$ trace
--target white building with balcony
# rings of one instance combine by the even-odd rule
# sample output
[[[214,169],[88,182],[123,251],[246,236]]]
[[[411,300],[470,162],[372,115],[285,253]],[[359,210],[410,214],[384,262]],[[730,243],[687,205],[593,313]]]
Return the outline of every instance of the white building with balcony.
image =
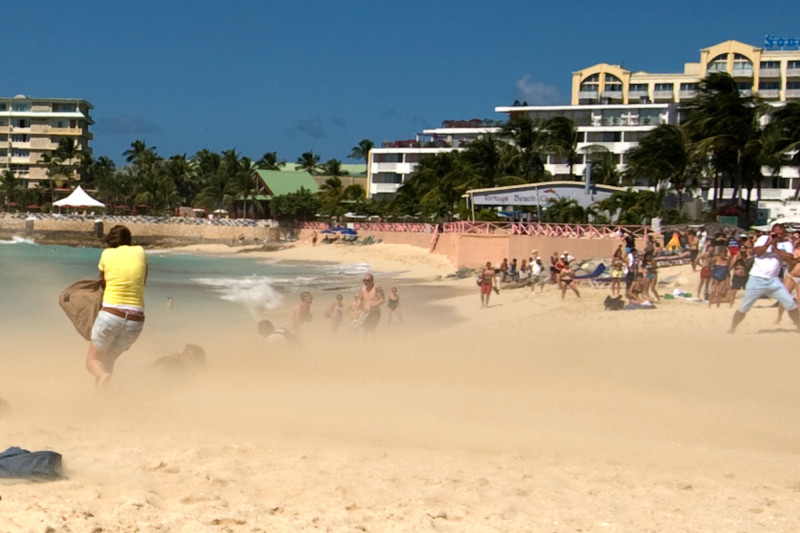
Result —
[[[0,171],[11,170],[17,177],[27,180],[28,186],[37,186],[42,182],[49,179],[46,166],[43,161],[43,156],[56,150],[61,140],[68,137],[74,140],[79,151],[91,154],[89,142],[93,137],[88,128],[93,122],[90,116],[91,104],[85,100],[62,98],[35,98],[23,95],[19,95],[11,98],[0,98]]]

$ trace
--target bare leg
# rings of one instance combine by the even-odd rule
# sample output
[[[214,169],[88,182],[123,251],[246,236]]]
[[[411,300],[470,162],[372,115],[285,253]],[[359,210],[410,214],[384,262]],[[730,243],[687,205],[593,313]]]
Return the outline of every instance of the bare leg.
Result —
[[[733,334],[738,326],[746,316],[745,314],[738,310],[734,314],[731,326],[727,333]],[[797,313],[797,310],[794,311]],[[800,328],[800,325],[797,326]]]
[[[798,330],[800,330],[800,309],[795,308],[794,310],[790,311],[787,312],[788,315],[792,320]]]
[[[94,343],[90,343],[86,361],[86,367],[90,374],[95,376],[97,385],[101,385],[110,381],[112,375],[114,363],[120,354],[116,353],[105,352],[96,347]]]

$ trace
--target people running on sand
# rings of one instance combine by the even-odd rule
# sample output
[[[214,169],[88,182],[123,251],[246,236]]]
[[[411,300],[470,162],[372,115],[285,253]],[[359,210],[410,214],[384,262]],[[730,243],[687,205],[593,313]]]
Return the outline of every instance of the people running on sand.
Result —
[[[311,306],[313,299],[311,293],[307,291],[303,291],[300,295],[300,301],[290,310],[290,328],[295,335],[299,335],[303,325],[312,321]]]
[[[380,308],[386,300],[383,290],[380,285],[375,284],[373,275],[367,272],[363,279],[363,285],[360,291],[359,305],[362,313],[359,324],[365,334],[370,334],[374,332],[380,320],[381,315]]]
[[[398,320],[399,320],[400,324],[404,323],[402,312],[400,308],[400,299],[397,287],[392,287],[389,295],[387,299],[387,309],[389,310],[387,323],[391,325],[393,317],[396,315]]]
[[[337,294],[335,300],[325,313],[326,318],[331,319],[332,331],[335,334],[338,330],[343,319],[345,310],[343,302],[343,294]]]
[[[97,385],[104,385],[111,379],[115,363],[119,356],[130,348],[138,338],[143,328],[145,318],[144,311],[144,289],[148,274],[148,266],[147,257],[142,246],[133,246],[130,230],[123,225],[116,225],[110,229],[105,239],[108,248],[103,251],[98,264],[99,278],[104,288],[102,307],[96,318],[92,329],[91,340],[86,360],[86,368],[94,377]]]

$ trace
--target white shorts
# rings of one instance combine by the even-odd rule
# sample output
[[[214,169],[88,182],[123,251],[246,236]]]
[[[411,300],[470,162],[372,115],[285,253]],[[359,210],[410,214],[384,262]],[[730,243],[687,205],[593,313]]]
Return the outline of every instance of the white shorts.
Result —
[[[91,336],[92,343],[99,349],[106,352],[121,353],[128,350],[137,339],[143,328],[144,322],[128,320],[124,318],[116,316],[101,310],[98,314],[93,326]]]

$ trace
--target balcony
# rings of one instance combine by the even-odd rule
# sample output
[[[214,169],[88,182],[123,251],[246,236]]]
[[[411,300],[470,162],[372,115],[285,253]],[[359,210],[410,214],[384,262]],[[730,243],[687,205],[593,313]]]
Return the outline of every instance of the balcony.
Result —
[[[758,91],[758,95],[763,98],[779,98],[780,94],[778,89],[762,89]]]
[[[790,98],[800,98],[800,89],[787,89],[785,92],[785,96],[787,99]]]
[[[697,96],[698,92],[696,89],[681,89],[679,92],[679,96],[680,100],[693,98]]]
[[[653,92],[653,96],[654,100],[674,100],[674,94],[672,90],[657,90]]]
[[[620,100],[622,99],[622,91],[620,90],[607,90],[602,93],[602,97],[605,98],[615,99]]]
[[[786,69],[786,76],[789,77],[800,77],[800,67],[790,67]]]
[[[752,66],[748,66],[738,67],[734,66],[732,74],[733,77],[740,77],[753,78],[753,70]]]
[[[759,78],[780,78],[780,68],[765,68],[759,70]]]
[[[648,91],[646,90],[633,90],[629,91],[628,96],[629,100],[633,100],[641,98],[647,98],[648,96]]]

